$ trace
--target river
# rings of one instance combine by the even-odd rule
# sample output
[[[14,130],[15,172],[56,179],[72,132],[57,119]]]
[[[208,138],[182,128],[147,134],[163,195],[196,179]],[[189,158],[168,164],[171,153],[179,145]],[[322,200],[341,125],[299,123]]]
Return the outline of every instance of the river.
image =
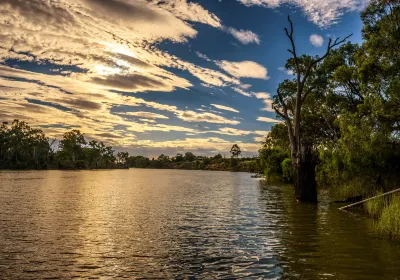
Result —
[[[100,279],[239,279],[400,279],[400,244],[375,236],[371,226],[372,221],[363,215],[339,211],[326,192],[320,193],[320,202],[316,205],[296,203],[291,186],[267,185],[258,179],[251,179],[248,173],[200,171],[130,169],[126,170],[83,171],[44,171],[0,172],[0,279],[70,279],[74,277]]]

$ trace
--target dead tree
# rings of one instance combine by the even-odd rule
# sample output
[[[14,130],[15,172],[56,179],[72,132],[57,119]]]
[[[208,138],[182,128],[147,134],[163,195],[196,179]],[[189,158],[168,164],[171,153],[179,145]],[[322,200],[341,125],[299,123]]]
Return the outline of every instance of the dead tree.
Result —
[[[296,93],[293,108],[289,108],[288,100],[277,90],[277,99],[280,106],[272,106],[279,116],[284,119],[287,125],[291,149],[291,156],[293,167],[295,171],[294,186],[296,198],[300,201],[306,201],[313,202],[317,201],[317,193],[315,177],[315,162],[311,147],[304,145],[300,134],[301,112],[302,107],[307,97],[315,88],[314,86],[309,86],[305,89],[308,79],[320,62],[330,55],[331,50],[337,46],[345,42],[352,34],[341,40],[338,38],[333,41],[329,39],[327,49],[324,55],[320,57],[318,56],[314,57],[309,61],[304,62],[307,65],[301,65],[300,60],[297,54],[293,34],[293,23],[288,15],[288,20],[290,24],[290,31],[285,27],[285,32],[291,43],[291,49],[287,50],[293,55],[294,67],[296,75]],[[289,114],[289,109],[292,114]]]

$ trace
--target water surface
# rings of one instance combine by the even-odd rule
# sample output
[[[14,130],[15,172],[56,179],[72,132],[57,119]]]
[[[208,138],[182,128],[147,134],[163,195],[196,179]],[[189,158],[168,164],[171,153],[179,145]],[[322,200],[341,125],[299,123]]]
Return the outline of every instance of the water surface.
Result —
[[[131,169],[127,170],[93,171],[52,171],[0,172],[0,279],[69,279],[75,277],[101,279],[131,278],[144,279],[239,279],[400,279],[400,245],[378,237],[372,232],[371,221],[362,215],[338,211],[337,205],[329,203],[329,196],[325,193],[320,194],[321,202],[317,205],[300,204],[295,201],[290,186],[266,185],[244,173],[197,171]]]

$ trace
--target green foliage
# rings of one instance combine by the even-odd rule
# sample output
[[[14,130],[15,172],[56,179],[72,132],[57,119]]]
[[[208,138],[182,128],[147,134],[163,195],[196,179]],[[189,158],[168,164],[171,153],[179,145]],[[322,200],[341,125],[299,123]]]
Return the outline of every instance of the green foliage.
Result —
[[[288,182],[292,182],[294,177],[294,169],[292,164],[292,160],[290,158],[285,158],[281,164],[282,168],[282,176],[284,180]]]
[[[169,156],[162,154],[156,159],[151,160],[142,156],[130,156],[128,159],[128,163],[129,167],[138,168],[174,169],[199,170],[235,171],[250,172],[256,172],[256,159],[252,158],[223,158],[220,153],[212,157],[200,156],[195,156],[192,152],[187,152],[184,157],[182,154],[178,154],[174,157],[170,158]]]
[[[238,158],[241,153],[240,147],[236,144],[233,144],[232,148],[231,148],[230,152],[232,156],[232,158]]]
[[[274,176],[282,177],[283,175],[282,166],[282,162],[289,156],[288,153],[279,148],[262,148],[259,152],[260,167],[261,169],[264,173],[267,178]]]
[[[267,148],[278,148],[288,153],[289,153],[290,149],[290,143],[288,135],[288,130],[286,125],[282,123],[278,123],[273,126],[265,139],[263,146]]]
[[[22,169],[29,168],[39,169],[46,168],[49,163],[52,153],[50,145],[42,130],[32,128],[26,123],[15,119],[10,127],[5,124],[0,125],[0,168]]]
[[[3,123],[0,128],[0,168],[5,169],[40,169],[57,167],[63,169],[105,168],[110,168],[115,167],[115,157],[112,147],[106,147],[101,141],[100,143],[94,140],[87,143],[82,133],[78,130],[73,130],[65,133],[62,139],[59,143],[59,148],[55,151],[51,148],[55,140],[50,142],[45,136],[42,130],[32,128],[26,123],[15,119],[10,127]]]
[[[196,158],[196,156],[191,152],[186,152],[184,158],[186,161],[190,161],[190,162],[195,160]]]
[[[392,198],[389,204],[388,204],[382,209],[382,213],[376,225],[377,230],[382,234],[387,235],[396,240],[400,240],[400,196],[396,196]]]
[[[368,201],[365,203],[365,207],[368,214],[373,217],[376,218],[380,217],[384,208],[388,205],[388,201],[386,197],[380,197]],[[381,191],[379,191],[375,193],[374,196],[379,195],[384,193]]]

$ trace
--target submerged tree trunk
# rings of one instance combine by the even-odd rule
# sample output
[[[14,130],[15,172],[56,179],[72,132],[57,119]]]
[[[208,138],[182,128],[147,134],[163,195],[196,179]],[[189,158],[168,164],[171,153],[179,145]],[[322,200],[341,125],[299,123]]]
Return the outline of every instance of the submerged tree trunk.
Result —
[[[317,186],[315,176],[315,163],[311,161],[312,162],[302,162],[300,166],[295,170],[294,186],[295,190],[296,199],[300,201],[309,202],[317,202]]]
[[[292,159],[294,170],[294,187],[296,199],[300,201],[309,202],[317,202],[317,188],[315,168],[317,164],[318,155],[317,157],[311,148],[303,144],[299,146],[301,152],[294,154],[294,159]]]

